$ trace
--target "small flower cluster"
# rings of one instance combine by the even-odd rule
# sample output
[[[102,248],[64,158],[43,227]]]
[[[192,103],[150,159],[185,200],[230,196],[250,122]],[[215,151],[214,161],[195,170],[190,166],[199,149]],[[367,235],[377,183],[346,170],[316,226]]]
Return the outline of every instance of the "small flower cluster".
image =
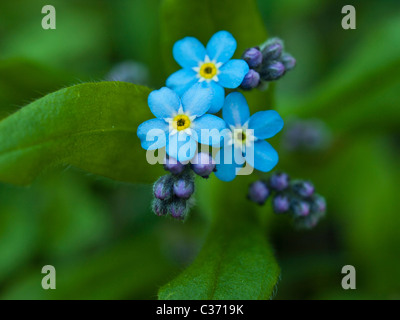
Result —
[[[153,188],[154,199],[153,201],[152,208],[154,213],[159,216],[163,216],[170,214],[174,219],[182,220],[186,217],[193,202],[192,196],[195,190],[194,178],[194,173],[204,178],[208,178],[211,173],[215,170],[215,164],[212,158],[209,154],[201,152],[197,154],[195,163],[189,165],[185,165],[172,158],[165,159],[164,169],[170,172],[170,173],[161,177],[154,183]]]
[[[248,49],[243,53],[242,57],[248,64],[250,69],[244,78],[241,84],[241,88],[244,90],[250,90],[258,87],[264,82],[274,81],[279,79],[288,71],[294,68],[296,64],[296,60],[289,54],[284,51],[283,41],[278,38],[271,38],[260,47],[253,47]]]
[[[182,68],[168,77],[166,87],[150,92],[148,99],[148,105],[155,118],[146,121],[139,125],[137,132],[142,148],[148,151],[165,149],[168,159],[176,159],[175,164],[165,162],[164,167],[171,173],[158,179],[154,186],[154,195],[153,210],[158,215],[169,215],[178,219],[184,219],[188,212],[194,188],[194,174],[207,178],[214,171],[217,178],[223,181],[232,181],[241,172],[251,173],[254,169],[264,172],[272,170],[279,161],[278,152],[265,140],[273,137],[282,130],[284,124],[279,114],[273,110],[259,111],[251,115],[245,96],[239,92],[225,92],[228,90],[244,88],[243,83],[250,70],[259,72],[263,81],[276,80],[294,66],[294,59],[283,52],[283,43],[276,39],[266,42],[262,49],[257,49],[259,57],[251,57],[251,51],[246,52],[243,59],[232,59],[238,43],[228,31],[219,31],[212,36],[206,46],[194,37],[186,37],[176,42],[173,47],[173,57]],[[206,146],[216,152],[214,160],[208,153],[200,152],[200,145]],[[278,73],[274,68],[282,69]]]
[[[315,193],[314,185],[310,181],[300,180],[291,180],[288,174],[284,173],[275,173],[266,181],[258,180],[250,185],[248,193],[248,199],[262,206],[272,194],[272,205],[273,209],[276,214],[289,214],[294,218],[294,222],[296,227],[309,229],[314,227],[325,214],[326,210],[326,200],[320,195]]]
[[[242,59],[231,59],[236,49],[236,41],[228,31],[220,31],[213,35],[205,48],[196,38],[187,37],[176,42],[173,48],[173,55],[175,59],[182,68],[171,75],[166,81],[167,87],[152,91],[148,98],[148,105],[155,118],[143,122],[137,129],[137,134],[144,150],[155,150],[164,148],[169,157],[175,158],[180,162],[191,162],[196,156],[199,144],[219,149],[216,155],[217,167],[217,177],[224,181],[231,181],[236,177],[238,170],[247,164],[251,167],[263,172],[269,172],[278,162],[278,155],[274,148],[265,140],[271,138],[283,129],[283,120],[275,110],[260,111],[252,115],[244,95],[238,92],[231,92],[225,96],[225,89],[238,89],[249,69],[248,63]],[[222,118],[214,114],[222,110]]]

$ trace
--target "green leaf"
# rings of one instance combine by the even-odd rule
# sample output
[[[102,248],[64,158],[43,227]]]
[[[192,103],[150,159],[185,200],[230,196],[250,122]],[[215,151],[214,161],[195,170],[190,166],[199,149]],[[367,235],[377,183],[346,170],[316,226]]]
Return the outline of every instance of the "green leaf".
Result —
[[[212,222],[208,237],[200,253],[191,266],[175,279],[160,289],[159,294],[159,299],[170,299],[174,300],[187,299],[211,299],[215,300],[228,299],[268,299],[272,297],[280,275],[280,270],[273,255],[270,247],[265,238],[264,232],[258,218],[254,213],[255,207],[245,199],[248,178],[239,177],[234,182],[230,182],[229,188],[233,192],[227,192],[225,183],[218,181],[214,176],[213,181],[205,181],[200,188],[208,191],[200,192],[203,200],[211,201],[212,213]]]
[[[164,62],[168,74],[178,70],[180,68],[173,58],[172,53],[172,49],[175,42],[187,36],[192,36],[198,38],[205,46],[213,34],[221,30],[230,31],[237,41],[238,46],[234,57],[239,58],[245,49],[262,44],[267,38],[267,33],[255,1],[253,0],[222,0],[216,1],[210,0],[198,1],[176,0],[164,0],[161,7],[161,44]],[[271,93],[273,90],[273,85],[267,90],[263,92],[258,90],[254,90],[245,94],[250,106],[254,112],[271,106],[273,102]]]
[[[144,121],[153,117],[147,105],[147,99],[150,89],[142,86],[119,82],[99,82],[82,84],[67,88],[48,95],[32,103],[0,122],[0,180],[6,182],[17,184],[28,184],[47,167],[58,165],[71,165],[93,173],[121,181],[134,182],[150,182],[163,171],[156,165],[152,166],[147,163],[145,151],[141,147],[136,132],[138,125]]]

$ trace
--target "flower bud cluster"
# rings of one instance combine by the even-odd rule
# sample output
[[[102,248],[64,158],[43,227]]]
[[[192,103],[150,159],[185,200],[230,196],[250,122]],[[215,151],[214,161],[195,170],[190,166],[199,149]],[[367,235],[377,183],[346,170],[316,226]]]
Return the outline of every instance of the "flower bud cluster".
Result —
[[[248,63],[250,69],[244,78],[241,84],[241,88],[245,90],[250,90],[259,86],[264,82],[274,81],[279,79],[288,71],[294,68],[296,64],[296,59],[284,51],[283,41],[278,38],[272,38],[267,41],[260,47],[253,47],[248,49],[243,53],[242,58],[244,60]]]
[[[310,181],[302,180],[291,180],[288,174],[282,172],[272,174],[267,181],[258,180],[249,186],[248,199],[258,204],[263,205],[271,195],[273,211],[277,214],[288,214],[292,216],[296,227],[309,229],[314,227],[325,214],[326,210],[326,200],[320,195],[315,193],[314,185]]]
[[[173,218],[181,220],[185,219],[189,211],[192,201],[192,196],[195,190],[195,174],[196,174],[203,178],[208,178],[211,173],[215,171],[216,166],[212,157],[207,153],[200,152],[195,157],[190,165],[189,164],[185,165],[172,158],[166,158],[164,165],[164,169],[171,172],[159,178],[153,185],[153,192],[154,198],[152,208],[155,214],[159,216],[164,216],[170,214]]]

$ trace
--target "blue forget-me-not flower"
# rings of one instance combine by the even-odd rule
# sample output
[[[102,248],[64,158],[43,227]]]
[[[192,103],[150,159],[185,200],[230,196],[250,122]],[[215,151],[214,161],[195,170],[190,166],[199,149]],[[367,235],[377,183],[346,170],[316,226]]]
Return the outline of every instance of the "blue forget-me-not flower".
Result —
[[[222,112],[223,118],[230,129],[230,133],[224,137],[224,144],[216,156],[217,165],[215,174],[220,180],[227,181],[233,180],[246,161],[251,167],[263,172],[267,172],[273,169],[278,161],[278,155],[274,148],[264,139],[271,138],[283,128],[283,120],[275,110],[260,111],[250,116],[249,108],[245,98],[241,93],[235,92],[230,94],[226,97]]]
[[[203,142],[202,129],[209,133],[213,130],[222,130],[226,128],[225,122],[217,116],[206,113],[210,108],[213,97],[212,90],[201,83],[192,86],[180,99],[177,93],[170,89],[165,87],[151,92],[148,98],[148,104],[152,113],[156,116],[156,118],[148,120],[141,124],[137,130],[137,134],[141,142],[142,147],[147,150],[153,150],[165,147],[168,155],[176,159],[180,162],[191,160],[194,156],[197,149],[197,142],[212,145],[214,140],[210,141],[209,135]],[[219,143],[218,139],[215,143]]]
[[[212,36],[206,47],[197,39],[193,37],[186,37],[176,42],[173,48],[173,56],[182,69],[172,74],[166,81],[166,86],[175,90],[180,97],[191,87],[196,83],[201,82],[211,89],[213,93],[213,98],[208,113],[216,113],[221,109],[224,103],[225,93],[224,88],[233,89],[239,87],[249,70],[249,66],[244,60],[238,59],[231,59],[236,49],[237,45],[236,41],[232,35],[226,31],[219,31]]]

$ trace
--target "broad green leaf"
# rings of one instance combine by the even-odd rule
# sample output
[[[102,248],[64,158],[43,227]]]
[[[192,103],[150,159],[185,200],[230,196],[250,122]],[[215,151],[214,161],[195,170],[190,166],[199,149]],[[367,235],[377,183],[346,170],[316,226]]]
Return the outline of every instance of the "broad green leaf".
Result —
[[[213,181],[204,181],[202,189],[208,190],[197,195],[202,197],[201,201],[211,201],[212,221],[207,239],[200,253],[193,263],[185,271],[172,281],[159,290],[159,299],[170,299],[174,300],[187,299],[268,299],[272,297],[280,275],[280,270],[273,255],[270,247],[265,238],[264,231],[257,216],[254,212],[254,206],[245,199],[246,191],[249,179],[238,178],[228,186],[232,193],[226,189],[227,185],[213,177]]]
[[[78,80],[68,73],[52,69],[29,60],[15,58],[6,60],[0,61],[0,119],[4,118],[17,110],[24,105],[39,97],[73,83]]]
[[[179,69],[179,65],[174,60],[172,54],[172,49],[175,42],[187,36],[192,36],[198,38],[205,46],[213,34],[218,31],[223,30],[230,31],[237,41],[238,46],[235,54],[235,58],[239,58],[245,49],[262,44],[267,38],[267,33],[255,1],[253,0],[221,0],[217,1],[209,0],[199,1],[177,0],[164,0],[161,7],[161,40],[163,57],[166,68],[167,75]],[[269,90],[262,92],[258,90],[254,90],[245,94],[251,108],[254,112],[263,109],[270,108],[273,102],[271,92],[274,90],[272,85]]]
[[[28,105],[0,122],[0,181],[17,184],[28,184],[47,167],[58,165],[71,165],[87,171],[117,180],[131,182],[152,182],[162,169],[156,165],[152,166],[147,163],[145,151],[141,147],[136,132],[138,125],[144,121],[153,117],[147,105],[147,99],[150,89],[132,84],[119,82],[101,82],[99,83],[88,83],[66,88],[46,96]]]

